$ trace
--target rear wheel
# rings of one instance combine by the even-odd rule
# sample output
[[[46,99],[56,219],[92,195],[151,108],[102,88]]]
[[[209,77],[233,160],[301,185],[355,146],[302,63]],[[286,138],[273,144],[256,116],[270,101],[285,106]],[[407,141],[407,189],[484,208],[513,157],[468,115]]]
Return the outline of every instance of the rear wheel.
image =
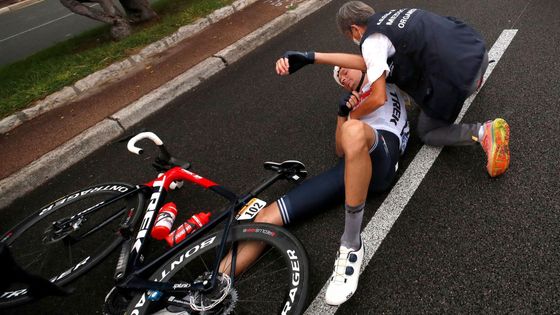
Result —
[[[168,305],[166,296],[155,302],[149,302],[146,293],[136,295],[129,304],[126,314],[269,314],[273,313],[292,314],[301,314],[306,305],[309,271],[307,256],[303,247],[297,239],[281,227],[267,224],[245,224],[232,227],[225,248],[231,248],[232,244],[247,241],[257,241],[265,243],[267,247],[261,255],[248,269],[233,278],[228,274],[219,274],[216,289],[206,293],[196,292],[174,297],[187,304],[181,307]],[[150,280],[174,283],[183,283],[208,278],[217,258],[220,243],[223,237],[223,232],[218,232],[195,242],[179,252],[176,256],[165,263],[151,276]],[[243,255],[242,249],[237,255]]]
[[[43,207],[20,223],[2,237],[1,241],[8,246],[15,261],[22,269],[31,274],[39,276],[59,285],[63,285],[83,274],[99,262],[121,243],[122,238],[118,233],[118,228],[125,218],[129,218],[132,225],[139,215],[144,199],[142,194],[136,193],[110,204],[105,205],[95,211],[85,215],[83,211],[109,199],[132,190],[134,186],[122,183],[107,183],[86,188],[67,195]],[[20,304],[31,299],[28,293],[28,285],[21,283],[12,283],[7,289],[0,293],[0,308]]]

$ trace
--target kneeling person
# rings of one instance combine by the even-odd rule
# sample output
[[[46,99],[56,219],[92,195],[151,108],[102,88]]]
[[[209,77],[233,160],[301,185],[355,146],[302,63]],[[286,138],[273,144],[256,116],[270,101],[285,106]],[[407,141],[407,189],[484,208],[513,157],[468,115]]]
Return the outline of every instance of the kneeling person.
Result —
[[[357,288],[359,274],[365,248],[361,242],[360,233],[367,192],[381,192],[390,187],[395,177],[399,159],[406,147],[409,131],[405,104],[411,102],[410,97],[391,84],[386,85],[387,100],[384,105],[372,112],[355,119],[352,114],[352,110],[360,106],[360,102],[369,95],[371,86],[364,73],[358,70],[334,67],[334,79],[347,90],[339,103],[339,108],[335,138],[337,155],[342,158],[333,168],[305,181],[259,213],[254,221],[285,225],[306,218],[345,200],[345,227],[332,276],[325,297],[327,304],[338,305],[349,299]],[[262,253],[264,245],[255,242],[239,244],[236,266],[236,274],[244,270]],[[222,262],[220,272],[230,272],[231,258],[229,255]]]

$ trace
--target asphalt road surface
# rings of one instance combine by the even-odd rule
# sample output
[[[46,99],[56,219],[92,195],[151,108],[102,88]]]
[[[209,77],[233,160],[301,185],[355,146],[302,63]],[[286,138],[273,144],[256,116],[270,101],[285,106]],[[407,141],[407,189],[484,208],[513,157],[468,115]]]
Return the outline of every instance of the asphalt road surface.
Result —
[[[72,12],[61,4],[58,0],[45,0],[40,2],[13,12],[11,12],[0,15],[0,66],[21,60],[41,50],[48,48],[57,43],[68,39],[74,36],[81,34],[86,31],[104,25],[104,23],[76,14]],[[85,3],[89,6],[96,6],[99,10],[99,4]]]
[[[504,117],[511,126],[511,169],[501,178],[490,179],[485,170],[486,158],[479,146],[443,148],[428,172],[414,178],[419,184],[415,191],[400,193],[412,195],[364,270],[356,294],[337,310],[337,314],[378,313],[555,313],[560,308],[560,246],[559,145],[560,57],[560,2],[509,0],[502,1],[376,1],[377,11],[399,7],[418,7],[461,18],[480,31],[490,48],[506,28],[518,30],[485,84],[468,109],[462,121],[472,122]],[[358,48],[337,32],[333,16],[343,1],[334,1],[190,92],[176,99],[172,104],[135,127],[155,131],[176,155],[192,161],[194,171],[239,192],[266,175],[261,165],[264,160],[303,160],[312,176],[335,165],[334,138],[337,100],[341,91],[332,79],[330,66],[310,66],[289,77],[276,77],[273,66],[278,56],[287,49],[356,52]],[[122,143],[104,147],[1,212],[2,230],[57,196],[94,183],[117,180],[138,183],[151,178],[149,154],[141,159],[128,153]],[[305,244],[312,266],[310,304],[330,275],[343,227],[344,214],[340,205],[333,205],[311,220],[293,225],[289,228]],[[107,262],[95,270],[90,277],[77,283],[78,292],[70,298],[54,298],[24,308],[14,309],[14,313],[99,313],[104,294],[111,286],[112,266]],[[194,188],[178,198],[180,211],[192,213],[218,204]],[[423,149],[414,131],[407,152],[400,163],[399,176],[416,163],[412,162]],[[389,193],[369,196],[364,217],[364,227],[370,221]],[[269,202],[282,195],[291,185],[279,184],[262,195]],[[409,113],[414,128],[418,111]]]
[[[73,13],[66,8],[57,0],[46,0],[39,3],[11,12],[0,15],[0,65],[8,64],[25,58],[40,50],[47,48],[56,43],[63,41],[90,29],[103,25],[102,23]]]

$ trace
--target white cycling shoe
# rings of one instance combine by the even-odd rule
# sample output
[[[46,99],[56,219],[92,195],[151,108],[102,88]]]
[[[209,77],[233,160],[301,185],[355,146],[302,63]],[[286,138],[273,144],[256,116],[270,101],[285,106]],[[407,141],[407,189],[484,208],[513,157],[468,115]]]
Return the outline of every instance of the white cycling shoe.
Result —
[[[325,300],[328,305],[339,305],[347,301],[353,295],[357,288],[358,284],[359,276],[364,254],[364,246],[362,242],[359,250],[355,251],[342,246],[340,248],[335,263],[334,270],[329,282],[325,295]]]

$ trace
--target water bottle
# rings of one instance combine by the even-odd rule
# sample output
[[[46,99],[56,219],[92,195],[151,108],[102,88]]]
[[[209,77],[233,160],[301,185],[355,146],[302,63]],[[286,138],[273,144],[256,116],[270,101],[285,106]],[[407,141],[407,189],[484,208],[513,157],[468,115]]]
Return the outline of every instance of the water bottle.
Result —
[[[151,231],[151,235],[154,239],[158,240],[162,240],[169,235],[170,231],[175,219],[177,214],[177,210],[176,206],[172,201],[163,205],[159,211],[154,225]]]
[[[169,246],[173,246],[178,243],[182,241],[187,235],[198,229],[209,222],[211,214],[210,212],[207,213],[201,212],[194,215],[174,231],[172,232],[165,238]]]

